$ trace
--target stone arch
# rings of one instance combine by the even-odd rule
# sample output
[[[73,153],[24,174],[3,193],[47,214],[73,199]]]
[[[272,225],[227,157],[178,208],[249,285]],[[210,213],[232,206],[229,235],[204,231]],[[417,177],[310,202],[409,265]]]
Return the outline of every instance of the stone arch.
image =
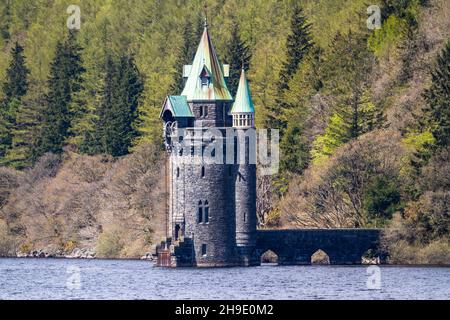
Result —
[[[329,265],[331,260],[330,261],[330,256],[324,250],[320,249],[317,249],[311,256],[311,264],[322,265]]]
[[[278,266],[279,260],[279,255],[273,250],[269,249],[260,253],[260,260],[261,264],[277,264]]]

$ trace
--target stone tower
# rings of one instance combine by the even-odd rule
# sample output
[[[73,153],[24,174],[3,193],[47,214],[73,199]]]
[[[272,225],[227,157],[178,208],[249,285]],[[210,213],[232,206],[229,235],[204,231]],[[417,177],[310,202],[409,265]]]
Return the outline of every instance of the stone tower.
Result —
[[[236,242],[239,253],[241,257],[241,264],[246,265],[250,265],[259,264],[259,261],[252,261],[252,253],[254,249],[256,240],[256,151],[254,147],[256,146],[256,137],[254,127],[254,107],[248,83],[243,68],[236,96],[231,112],[233,119],[233,128],[235,128],[236,142],[236,159],[233,172],[234,182],[236,226]]]
[[[249,162],[255,152],[251,145],[254,141],[254,109],[247,81],[243,70],[235,102],[228,89],[226,81],[229,66],[220,64],[205,22],[205,27],[192,65],[184,66],[183,73],[186,83],[183,91],[180,96],[168,96],[165,101],[160,116],[164,122],[166,147],[169,154],[168,169],[169,208],[167,228],[168,238],[157,247],[159,265],[172,267],[181,266],[218,267],[254,264],[252,257],[256,240],[256,165]],[[227,153],[233,151],[232,161],[227,161]],[[239,162],[239,154],[243,155]]]

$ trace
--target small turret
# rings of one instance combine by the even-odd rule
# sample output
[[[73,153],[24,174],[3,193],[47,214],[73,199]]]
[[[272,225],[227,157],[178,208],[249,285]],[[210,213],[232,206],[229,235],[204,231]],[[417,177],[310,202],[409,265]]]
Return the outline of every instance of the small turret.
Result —
[[[254,128],[254,115],[255,111],[248,82],[246,78],[245,71],[243,68],[242,71],[238,88],[235,101],[232,108],[231,113],[233,117],[233,127],[238,128]]]

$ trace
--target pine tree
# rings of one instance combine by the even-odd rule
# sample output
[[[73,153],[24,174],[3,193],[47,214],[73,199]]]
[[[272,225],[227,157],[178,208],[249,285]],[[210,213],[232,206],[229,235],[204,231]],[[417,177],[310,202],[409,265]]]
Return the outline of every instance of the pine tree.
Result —
[[[323,87],[321,69],[323,62],[323,50],[317,47],[313,50],[305,57],[305,61],[300,65],[297,72],[293,77],[290,83],[290,88],[284,93],[283,100],[290,107],[283,111],[283,119],[288,123],[280,144],[283,156],[281,160],[280,167],[282,171],[286,170],[292,173],[301,174],[308,164],[310,159],[309,148],[310,150],[309,140],[305,132],[307,127],[306,122],[309,116],[309,107],[312,97]]]
[[[295,4],[292,11],[290,33],[287,38],[286,51],[286,59],[282,66],[277,87],[278,87],[277,99],[274,105],[268,107],[267,117],[265,120],[266,127],[280,129],[282,134],[286,127],[286,121],[282,118],[283,111],[287,106],[281,98],[285,91],[289,89],[289,83],[293,76],[297,71],[298,67],[313,45],[311,33],[311,27],[303,13],[303,9],[297,4]]]
[[[6,153],[10,148],[12,143],[12,134],[16,121],[17,110],[20,105],[22,97],[27,93],[28,85],[28,79],[29,71],[25,64],[25,58],[23,54],[23,48],[17,41],[15,45],[12,49],[11,52],[12,59],[6,73],[6,81],[3,85],[4,100],[0,104],[0,158],[4,157]]]
[[[36,158],[48,152],[58,153],[62,152],[64,144],[69,134],[69,130],[73,116],[70,111],[69,107],[73,99],[73,95],[82,89],[82,75],[85,70],[82,65],[81,56],[81,47],[78,45],[75,32],[70,32],[64,43],[59,42],[56,47],[56,54],[50,68],[50,75],[48,81],[48,86],[49,90],[46,99],[46,105],[43,111],[42,118],[43,121],[39,139],[34,151],[34,157]]]
[[[281,92],[289,88],[289,82],[294,74],[295,74],[299,65],[310,49],[313,45],[311,33],[311,26],[304,15],[303,10],[299,5],[295,4],[293,10],[291,20],[291,32],[287,38],[287,43],[286,47],[287,51],[287,59],[283,64],[278,85]]]
[[[314,143],[312,155],[315,160],[331,155],[337,147],[365,133],[384,125],[384,117],[381,109],[372,103],[369,91],[370,79],[369,75],[373,65],[373,55],[367,50],[366,41],[366,35],[363,33],[348,31],[347,34],[338,33],[333,40],[327,66],[324,66],[326,76],[324,82],[329,91],[335,97],[335,107],[324,134],[318,137]]]
[[[229,90],[233,97],[236,95],[237,90],[239,83],[242,68],[248,70],[250,66],[251,53],[249,48],[243,40],[242,42],[240,35],[239,26],[237,22],[234,22],[233,27],[231,34],[231,39],[227,48],[226,55],[225,55],[227,63],[230,65],[230,74],[227,82]]]
[[[6,73],[7,80],[3,86],[3,90],[5,97],[5,103],[8,104],[11,99],[19,99],[25,95],[27,91],[28,85],[28,79],[29,71],[25,64],[25,58],[23,54],[23,48],[17,41],[11,51],[12,60]]]
[[[448,146],[450,141],[450,41],[448,41],[442,53],[438,56],[435,69],[432,72],[432,83],[429,89],[425,90],[424,97],[427,104],[424,109],[425,119],[425,124],[430,127],[433,135],[436,140],[436,145],[440,147]]]
[[[24,96],[17,110],[15,120],[15,124],[12,130],[12,142],[11,147],[4,158],[3,164],[8,165],[20,170],[28,167],[32,165],[33,155],[33,150],[38,134],[41,122],[42,106],[45,105],[45,98],[40,91],[40,86],[35,84],[31,84],[26,96]]]
[[[102,102],[97,112],[98,120],[95,141],[97,141],[98,146],[100,152],[107,153],[117,157],[128,154],[132,141],[138,134],[136,129],[137,111],[139,100],[143,90],[143,83],[139,72],[134,62],[133,57],[123,55],[116,63],[112,57],[107,57],[105,83]]]
[[[92,142],[92,153],[107,153],[107,134],[111,134],[114,128],[110,128],[112,121],[113,114],[111,113],[113,103],[115,103],[115,93],[117,88],[118,78],[116,63],[111,55],[107,55],[105,66],[105,73],[104,86],[102,94],[102,100],[96,111],[97,120],[96,121],[96,129],[93,141]]]
[[[178,58],[175,67],[176,79],[170,90],[176,94],[181,94],[182,90],[184,89],[185,81],[182,70],[183,70],[184,65],[188,65],[191,64],[194,57],[198,40],[196,37],[196,31],[193,27],[191,21],[188,19],[185,24],[183,30],[183,44],[181,49],[178,55]]]

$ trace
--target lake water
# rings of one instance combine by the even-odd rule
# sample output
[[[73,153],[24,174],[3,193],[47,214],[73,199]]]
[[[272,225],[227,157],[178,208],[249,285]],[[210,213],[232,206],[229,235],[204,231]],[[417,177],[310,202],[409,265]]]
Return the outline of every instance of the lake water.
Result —
[[[450,299],[450,268],[430,267],[405,267],[383,266],[379,269],[369,269],[365,266],[276,266],[271,265],[249,268],[202,269],[165,269],[153,267],[151,262],[143,261],[99,260],[33,259],[0,259],[0,299],[148,299],[152,300],[165,299],[407,299]]]

